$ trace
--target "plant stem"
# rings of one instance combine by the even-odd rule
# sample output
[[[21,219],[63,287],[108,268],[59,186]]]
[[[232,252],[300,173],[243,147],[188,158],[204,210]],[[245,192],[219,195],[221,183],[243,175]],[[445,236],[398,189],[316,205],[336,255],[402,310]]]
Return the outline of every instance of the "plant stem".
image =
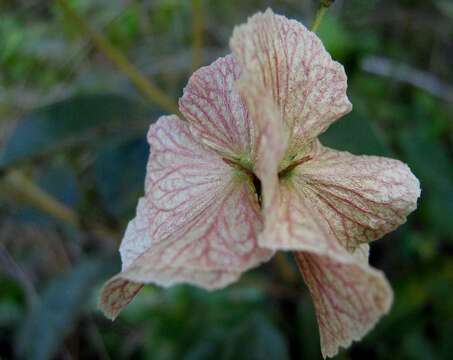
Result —
[[[97,224],[85,223],[75,211],[62,203],[53,196],[39,187],[30,179],[21,172],[17,170],[11,170],[4,173],[0,174],[0,190],[6,193],[15,195],[18,200],[22,201],[51,216],[56,219],[76,228],[82,231],[87,231],[96,236],[103,238],[107,238],[119,241],[121,238],[117,233],[101,224]]]
[[[101,34],[92,28],[69,4],[67,0],[55,0],[61,7],[65,15],[78,26],[81,32],[88,36],[92,42],[100,52],[116,65],[116,66],[141,92],[147,98],[169,112],[179,114],[177,104],[144,76],[134,65],[129,62],[124,54],[118,49],[106,38]]]
[[[288,259],[283,252],[277,252],[277,253],[274,258],[276,267],[277,267],[280,276],[284,279],[286,284],[293,284],[297,282],[299,277],[299,274],[295,273],[295,272]]]
[[[201,0],[192,0],[192,70],[196,70],[202,65],[203,57],[203,17]]]
[[[325,14],[330,6],[334,1],[335,0],[320,0],[320,5],[314,19],[311,29],[312,32],[317,32]]]
[[[9,192],[13,192],[20,199],[22,199],[40,210],[62,221],[75,227],[80,227],[80,220],[78,215],[71,209],[40,188],[27,177],[17,170],[12,170],[4,175],[2,180],[5,190]]]

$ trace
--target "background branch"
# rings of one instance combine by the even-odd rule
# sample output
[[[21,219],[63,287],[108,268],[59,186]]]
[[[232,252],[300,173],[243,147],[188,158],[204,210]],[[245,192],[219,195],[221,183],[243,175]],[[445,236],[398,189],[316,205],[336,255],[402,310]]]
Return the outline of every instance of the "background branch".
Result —
[[[156,86],[131,63],[127,59],[125,55],[118,49],[111,44],[108,39],[92,28],[69,4],[66,0],[55,0],[61,7],[66,17],[79,27],[80,31],[87,36],[101,53],[105,56],[125,75],[129,78],[129,79],[146,98],[160,106],[165,110],[171,113],[179,114],[178,108],[177,104]]]
[[[8,192],[16,195],[17,199],[25,201],[41,211],[52,216],[57,219],[75,227],[80,227],[80,220],[78,215],[72,210],[36,185],[33,181],[17,170],[13,170],[6,173],[3,177],[1,184],[3,189]]]
[[[192,0],[192,70],[196,70],[202,65],[203,59],[203,16],[201,0]]]

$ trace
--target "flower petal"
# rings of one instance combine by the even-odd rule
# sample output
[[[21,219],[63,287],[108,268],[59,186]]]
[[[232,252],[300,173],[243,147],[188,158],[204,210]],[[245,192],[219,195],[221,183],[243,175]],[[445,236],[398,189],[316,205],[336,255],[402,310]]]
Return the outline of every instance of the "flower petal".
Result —
[[[310,191],[296,182],[296,174],[292,177],[281,179],[273,206],[265,206],[265,228],[259,239],[260,246],[276,249],[297,250],[296,256],[301,270],[314,299],[321,336],[322,351],[324,356],[333,356],[338,350],[339,346],[349,346],[351,342],[364,336],[390,307],[392,296],[391,290],[382,274],[368,266],[367,245],[360,245],[352,255],[334,235],[330,225],[331,219],[325,216],[316,202],[312,202]]]
[[[420,192],[419,182],[406,165],[397,160],[373,156],[356,156],[349,153],[332,150],[315,142],[309,156],[309,160],[296,167],[288,176],[280,180],[279,196],[280,206],[267,207],[264,203],[266,223],[266,231],[259,243],[263,246],[274,249],[307,250],[307,243],[316,244],[318,237],[330,236],[335,241],[330,245],[335,247],[339,245],[351,252],[362,243],[376,240],[405,222],[407,215],[415,209]],[[263,188],[263,192],[274,191]]]
[[[261,188],[267,189],[261,196],[268,198],[263,202],[268,206],[272,206],[276,200],[276,191],[278,187],[278,173],[279,167],[287,146],[288,140],[288,134],[283,125],[279,111],[270,94],[263,87],[258,84],[251,85],[254,79],[246,76],[237,81],[236,86],[247,102],[247,106],[250,116],[254,123],[256,140],[254,145],[252,162],[254,174],[261,180]]]
[[[98,307],[104,312],[105,316],[112,320],[116,318],[123,308],[127,306],[143,287],[143,284],[135,283],[118,276],[112,278],[103,286],[99,300]]]
[[[295,256],[300,270],[313,298],[320,334],[322,357],[337,355],[340,346],[347,348],[354,341],[360,340],[365,334],[371,330],[382,315],[388,312],[393,298],[392,291],[387,281],[382,273],[368,266],[368,261],[357,257],[352,258],[348,261],[339,261],[332,257],[306,252],[296,252]]]
[[[188,125],[174,116],[161,118],[150,130],[148,137],[151,145],[151,150],[146,181],[146,196],[139,201],[136,218],[130,222],[120,249],[124,270],[106,285],[101,296],[101,306],[107,314],[115,317],[123,304],[127,304],[135,293],[129,282],[140,284],[151,282],[165,286],[185,282],[211,289],[225,286],[238,278],[242,272],[270,258],[272,251],[257,247],[257,234],[262,227],[259,205],[250,178],[227,165],[217,154],[195,140]]]
[[[397,160],[374,156],[356,156],[346,152],[337,151],[321,146],[318,142],[312,160],[304,163],[294,170],[294,180],[305,190],[306,198],[311,202],[313,207],[317,207],[322,215],[326,220],[336,239],[348,250],[353,250],[361,243],[376,240],[405,222],[407,215],[417,208],[417,200],[420,195],[420,185],[418,180],[411,172],[407,165]]]
[[[328,149],[315,142],[309,152],[305,161],[280,178],[277,191],[263,187],[265,228],[259,239],[259,245],[273,249],[297,250],[296,256],[303,275],[314,298],[321,335],[323,356],[334,356],[340,346],[349,346],[351,342],[364,336],[390,307],[392,296],[391,290],[382,274],[368,266],[365,242],[376,239],[405,221],[406,217],[416,206],[416,201],[420,193],[418,180],[413,176],[407,166],[396,160],[367,156],[357,156]],[[275,195],[271,206],[266,200],[267,191]]]
[[[247,76],[254,77],[271,92],[276,103],[280,109],[284,122],[293,135],[289,156],[293,154],[300,147],[309,142],[322,132],[334,121],[351,110],[352,106],[346,96],[347,79],[342,65],[332,60],[317,36],[305,28],[301,23],[273,13],[269,8],[265,13],[258,13],[250,18],[246,24],[235,28],[230,44],[233,53],[243,67]]]
[[[249,118],[247,110],[242,98],[234,86],[234,82],[240,77],[242,71],[238,63],[232,55],[220,58],[210,65],[199,69],[192,75],[179,102],[181,112],[188,120],[196,138],[202,139],[204,143],[222,153],[233,157],[248,156],[253,148],[253,125]]]

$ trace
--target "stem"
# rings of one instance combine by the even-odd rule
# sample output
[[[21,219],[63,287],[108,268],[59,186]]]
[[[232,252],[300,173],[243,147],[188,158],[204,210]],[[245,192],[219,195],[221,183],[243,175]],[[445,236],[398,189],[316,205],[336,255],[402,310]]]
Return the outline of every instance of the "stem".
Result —
[[[317,32],[325,14],[334,1],[335,0],[321,0],[320,3],[320,7],[319,7],[312,25],[311,30],[313,32]]]
[[[21,198],[40,210],[62,221],[75,227],[80,227],[80,220],[77,214],[71,209],[40,188],[24,175],[20,172],[16,170],[13,170],[3,176],[2,181],[6,191],[10,191],[16,194],[19,199]]]
[[[97,49],[113,63],[123,74],[127,76],[132,83],[140,90],[143,95],[153,102],[157,104],[167,111],[174,113],[179,113],[176,103],[145,77],[134,65],[129,62],[124,54],[112,44],[109,40],[92,28],[90,26],[69,4],[67,0],[55,0],[61,7],[65,15],[78,26],[81,32],[88,36]]]
[[[274,258],[275,260],[275,264],[278,270],[280,276],[284,279],[286,284],[294,284],[298,281],[299,275],[300,274],[295,273],[292,266],[288,259],[283,252],[277,252],[277,253]]]
[[[203,20],[202,7],[201,0],[192,0],[192,70],[196,70],[201,66],[203,59]]]
[[[75,211],[62,203],[50,194],[42,189],[26,176],[17,170],[11,170],[1,175],[0,184],[0,189],[6,193],[15,195],[18,199],[23,201],[54,218],[83,231],[87,231],[101,238],[109,238],[117,241],[121,240],[117,233],[101,224],[95,224],[85,223]]]

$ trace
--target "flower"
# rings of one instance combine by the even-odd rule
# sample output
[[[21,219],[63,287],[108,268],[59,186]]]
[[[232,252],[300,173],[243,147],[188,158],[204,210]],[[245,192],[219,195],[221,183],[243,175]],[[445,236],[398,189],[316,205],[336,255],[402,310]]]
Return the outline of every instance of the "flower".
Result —
[[[419,182],[406,165],[396,160],[372,156],[358,156],[324,147],[316,138],[334,121],[350,111],[352,107],[346,95],[347,80],[343,67],[331,59],[318,37],[299,23],[268,11],[251,16],[246,24],[235,28],[230,44],[232,53],[195,72],[190,79],[179,104],[186,121],[174,116],[162,116],[150,129],[148,135],[151,150],[145,183],[145,196],[139,200],[136,217],[129,224],[121,245],[122,272],[111,279],[102,290],[100,305],[106,315],[113,319],[131,300],[146,282],[167,286],[180,283],[190,283],[208,289],[221,288],[237,280],[243,272],[271,258],[276,250],[292,250],[314,301],[320,333],[323,357],[336,355],[340,346],[346,347],[363,337],[389,309],[392,302],[392,291],[383,273],[368,265],[368,242],[376,240],[406,221],[406,216],[415,209],[420,192]]]

